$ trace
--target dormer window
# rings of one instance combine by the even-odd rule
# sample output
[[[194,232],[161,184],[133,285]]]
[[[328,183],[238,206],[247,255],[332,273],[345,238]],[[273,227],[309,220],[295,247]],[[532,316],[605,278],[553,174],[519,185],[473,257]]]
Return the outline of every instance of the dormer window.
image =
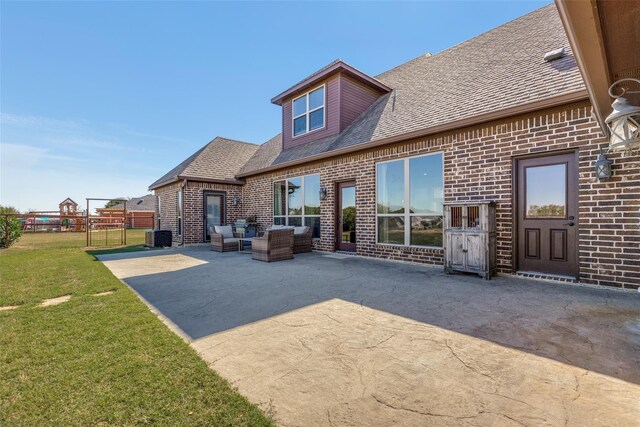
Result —
[[[325,127],[325,86],[323,85],[293,100],[293,138]]]

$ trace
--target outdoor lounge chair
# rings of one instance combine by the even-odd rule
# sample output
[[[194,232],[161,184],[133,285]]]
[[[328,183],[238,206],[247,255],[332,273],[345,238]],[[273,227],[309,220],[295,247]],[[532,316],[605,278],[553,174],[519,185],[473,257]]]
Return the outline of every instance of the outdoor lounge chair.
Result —
[[[239,235],[233,232],[232,226],[228,225],[229,226],[217,226],[210,228],[211,244],[212,250],[220,252],[233,251],[239,251]]]
[[[268,262],[278,261],[282,260],[293,259],[294,233],[294,229],[279,229],[266,231],[263,237],[252,238],[252,258],[256,260]]]
[[[311,227],[306,226],[302,227],[294,227],[294,238],[293,253],[312,252],[312,233],[313,231]]]

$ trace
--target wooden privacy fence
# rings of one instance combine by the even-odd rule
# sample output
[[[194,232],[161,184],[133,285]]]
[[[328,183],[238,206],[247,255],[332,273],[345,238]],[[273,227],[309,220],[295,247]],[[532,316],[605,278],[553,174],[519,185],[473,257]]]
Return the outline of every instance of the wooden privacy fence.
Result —
[[[154,212],[142,211],[135,211],[123,212],[123,210],[110,210],[104,209],[98,214],[106,219],[111,218],[118,219],[125,218],[126,228],[151,229],[155,227],[155,220],[156,216]]]

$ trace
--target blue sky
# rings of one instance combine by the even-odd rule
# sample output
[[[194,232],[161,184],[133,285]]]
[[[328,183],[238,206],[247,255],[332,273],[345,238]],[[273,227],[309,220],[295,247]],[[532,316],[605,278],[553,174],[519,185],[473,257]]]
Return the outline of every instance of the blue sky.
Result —
[[[1,2],[0,9],[0,203],[26,209],[54,209],[68,195],[84,206],[84,198],[145,195],[149,184],[217,135],[261,144],[280,131],[280,109],[269,102],[270,98],[338,57],[373,76],[427,52],[436,53],[549,3],[549,1],[491,2],[259,2]]]

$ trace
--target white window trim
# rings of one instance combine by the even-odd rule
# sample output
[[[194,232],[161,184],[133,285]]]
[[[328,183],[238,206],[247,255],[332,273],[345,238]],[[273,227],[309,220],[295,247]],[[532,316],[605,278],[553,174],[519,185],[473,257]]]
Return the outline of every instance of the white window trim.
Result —
[[[306,226],[305,221],[305,217],[321,218],[321,214],[315,215],[305,215],[305,190],[306,186],[304,177],[318,175],[320,178],[320,174],[310,174],[308,175],[296,176],[283,179],[279,179],[272,181],[272,191],[273,191],[275,183],[280,182],[285,182],[285,215],[276,215],[274,212],[272,216],[273,219],[278,218],[285,218],[285,225],[289,227],[289,218],[301,218],[302,226]],[[302,215],[288,215],[289,207],[288,184],[290,180],[300,178],[302,183],[301,191],[302,205]],[[273,203],[273,196],[272,198],[272,205]],[[313,238],[318,239],[317,236]]]
[[[375,212],[376,216],[375,223],[375,241],[377,245],[412,248],[435,249],[443,249],[443,246],[423,245],[411,245],[411,216],[440,216],[438,215],[428,215],[416,213],[414,214],[410,213],[410,160],[412,159],[437,155],[441,155],[443,176],[442,175],[443,191],[444,191],[444,151],[438,151],[421,155],[399,158],[376,162],[375,167],[375,173],[376,179],[375,184]],[[405,203],[404,208],[404,213],[398,214],[382,214],[377,212],[378,206],[378,191],[379,185],[378,178],[378,165],[395,162],[403,160],[404,184],[404,199]],[[404,244],[395,243],[379,242],[378,225],[378,217],[404,217],[405,221],[404,240]]]
[[[326,117],[327,113],[326,108],[326,101],[327,93],[326,84],[322,84],[293,99],[291,102],[291,113],[292,117],[291,122],[291,130],[292,138],[297,138],[315,132],[322,130],[326,128]],[[309,130],[309,117],[311,113],[321,109],[319,108],[324,108],[323,115],[323,126],[317,129]],[[309,111],[309,94],[321,88],[323,88],[323,104]],[[294,115],[294,105],[295,101],[303,97],[306,97],[306,110],[304,114]],[[306,121],[305,132],[295,135],[295,120],[306,115]]]

